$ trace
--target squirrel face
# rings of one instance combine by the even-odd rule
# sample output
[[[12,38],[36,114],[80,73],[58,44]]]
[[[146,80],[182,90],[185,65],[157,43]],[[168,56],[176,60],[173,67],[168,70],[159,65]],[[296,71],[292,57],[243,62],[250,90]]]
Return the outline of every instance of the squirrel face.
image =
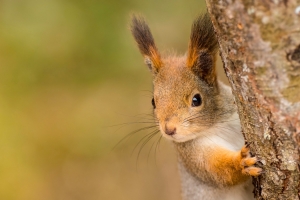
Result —
[[[153,97],[154,103],[154,114],[158,121],[162,134],[167,138],[179,142],[184,142],[195,138],[201,136],[205,130],[212,126],[214,122],[213,109],[217,108],[216,102],[211,99],[218,95],[218,88],[214,86],[210,86],[202,80],[192,71],[186,66],[186,57],[184,56],[180,58],[174,57],[170,57],[161,61],[164,65],[154,77],[153,81],[154,89]]]
[[[153,75],[154,95],[152,102],[154,110],[154,114],[158,121],[162,134],[169,139],[179,142],[183,142],[203,136],[205,130],[212,126],[217,121],[219,114],[223,112],[219,99],[221,98],[216,77],[215,65],[217,46],[217,41],[215,37],[213,28],[208,15],[206,14],[197,18],[194,22],[191,33],[188,52],[186,56],[176,57],[177,56],[161,57],[156,47],[150,30],[143,18],[133,16],[131,30],[140,50],[144,57],[146,63]]]

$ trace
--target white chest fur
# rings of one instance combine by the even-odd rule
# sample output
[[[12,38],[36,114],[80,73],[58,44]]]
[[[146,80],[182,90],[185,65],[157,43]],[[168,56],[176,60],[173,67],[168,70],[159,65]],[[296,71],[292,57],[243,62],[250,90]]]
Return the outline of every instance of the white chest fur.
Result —
[[[219,199],[228,200],[253,200],[254,198],[252,193],[253,187],[250,180],[244,183],[228,188],[217,188],[206,184],[200,180],[189,173],[183,164],[179,161],[179,167],[181,175],[182,183],[182,195],[184,200],[215,200]],[[239,119],[237,114],[235,114],[230,118],[226,122],[220,123],[207,130],[206,136],[195,140],[195,146],[201,145],[201,149],[208,148],[212,148],[217,145],[229,149],[233,151],[237,151],[241,149],[244,144],[244,139],[241,132],[240,123]],[[201,154],[199,151],[199,157]]]
[[[215,125],[206,131],[205,137],[199,138],[199,144],[200,142],[203,147],[203,145],[212,146],[216,145],[235,151],[240,150],[244,144],[244,139],[241,130],[239,118],[237,112],[230,117],[230,118],[223,122]]]

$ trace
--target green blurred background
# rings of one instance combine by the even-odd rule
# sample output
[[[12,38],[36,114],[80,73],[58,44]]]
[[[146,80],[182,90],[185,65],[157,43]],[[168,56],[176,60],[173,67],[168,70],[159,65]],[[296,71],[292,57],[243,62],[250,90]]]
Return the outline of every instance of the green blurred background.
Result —
[[[133,0],[87,0],[1,0],[0,5],[0,141],[0,200],[101,200],[112,199],[149,200],[158,199],[175,200],[180,199],[180,186],[175,153],[170,142],[162,140],[156,152],[154,146],[161,135],[158,134],[150,141],[137,157],[141,144],[134,150],[138,142],[150,131],[138,132],[112,149],[121,139],[132,131],[146,125],[128,122],[142,122],[147,113],[151,113],[151,77],[135,44],[129,30],[130,13],[143,13],[150,25],[158,47],[163,52],[167,49],[174,49],[181,54],[186,51],[191,23],[197,14],[206,10],[204,1],[194,0],[153,0],[149,1]]]

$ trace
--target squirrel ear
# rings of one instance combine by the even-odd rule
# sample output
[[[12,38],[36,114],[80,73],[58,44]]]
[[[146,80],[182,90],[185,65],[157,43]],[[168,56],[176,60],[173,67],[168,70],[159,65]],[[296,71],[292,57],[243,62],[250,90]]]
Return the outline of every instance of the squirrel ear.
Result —
[[[162,65],[162,63],[160,55],[155,45],[154,40],[149,27],[146,23],[144,19],[142,17],[138,17],[134,15],[133,14],[131,26],[131,31],[133,35],[135,40],[137,43],[140,51],[143,55],[145,59],[145,62],[149,68],[153,73],[157,73],[159,69]]]
[[[216,82],[216,71],[215,67],[217,48],[217,39],[215,36],[214,29],[208,13],[201,15],[194,21],[192,26],[189,45],[188,51],[187,62],[187,66],[199,77],[210,85],[214,85]]]

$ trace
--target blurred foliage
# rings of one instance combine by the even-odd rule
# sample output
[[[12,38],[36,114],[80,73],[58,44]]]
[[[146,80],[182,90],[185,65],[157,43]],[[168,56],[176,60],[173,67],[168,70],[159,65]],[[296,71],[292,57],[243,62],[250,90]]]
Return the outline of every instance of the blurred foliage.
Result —
[[[180,199],[180,192],[175,153],[169,143],[163,140],[155,153],[155,147],[159,134],[149,142],[137,159],[140,144],[131,155],[134,148],[147,132],[138,133],[123,142],[112,150],[121,138],[142,126],[129,123],[124,126],[110,126],[126,122],[138,122],[144,119],[136,114],[151,113],[151,77],[146,68],[129,31],[130,14],[134,12],[142,13],[149,23],[159,48],[163,51],[174,48],[180,53],[184,53],[187,47],[191,22],[195,16],[206,9],[203,1],[193,0],[187,1],[179,0],[153,1],[125,0],[91,0],[87,1],[73,0],[1,0],[0,5],[0,145],[1,150],[0,175],[0,199],[11,200],[56,200],[149,199]]]

